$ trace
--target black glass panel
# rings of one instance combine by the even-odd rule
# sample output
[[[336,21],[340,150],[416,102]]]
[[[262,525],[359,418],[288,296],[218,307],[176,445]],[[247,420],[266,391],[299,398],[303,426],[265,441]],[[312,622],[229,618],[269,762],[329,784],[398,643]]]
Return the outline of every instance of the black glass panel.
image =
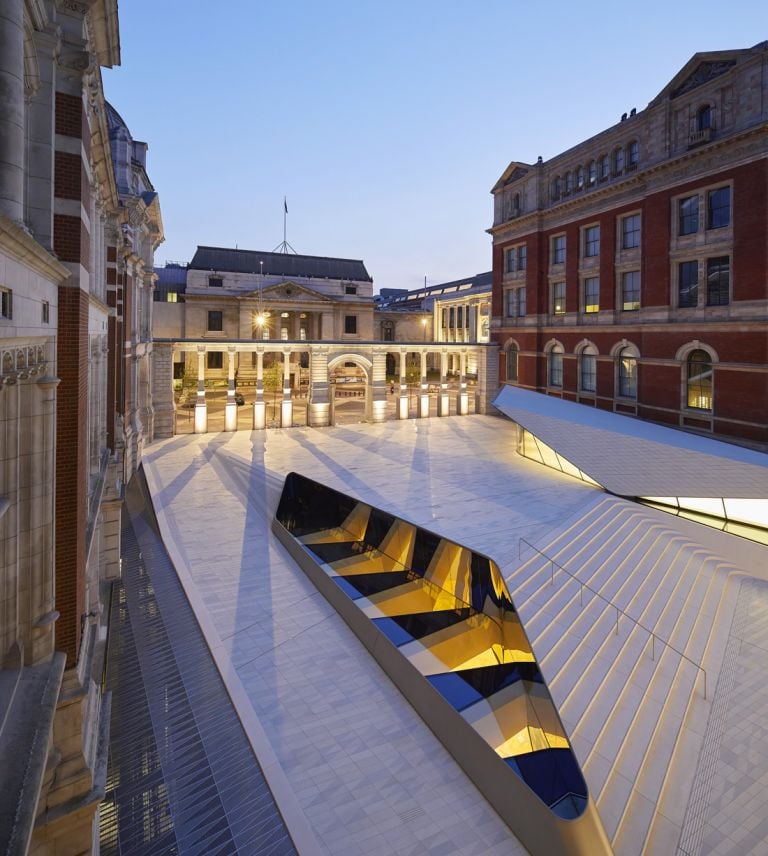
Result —
[[[393,616],[387,619],[378,619],[373,621],[378,627],[379,621],[393,621],[412,639],[420,639],[463,621],[470,617],[472,610],[468,609],[449,610]]]
[[[284,488],[276,514],[278,521],[296,537],[339,526],[348,516],[358,503],[353,499],[295,473],[289,473],[286,479]]]
[[[534,662],[497,665],[464,670],[428,677],[429,681],[452,703],[452,696],[462,696],[464,690],[459,686],[459,682],[468,685],[479,697],[488,698],[504,688],[521,680],[539,683],[544,683],[539,669]]]
[[[344,577],[345,581],[362,595],[367,597],[401,585],[414,579],[414,574],[404,571],[351,575]]]
[[[580,770],[571,750],[566,748],[555,748],[536,751],[510,759],[504,759],[513,767],[544,802],[556,811],[561,808],[565,816],[570,816],[574,805],[562,798],[572,795],[586,799],[586,786]]]
[[[365,542],[370,545],[379,548],[383,540],[395,522],[395,517],[372,507],[365,535]]]
[[[427,570],[441,539],[437,535],[422,529],[417,529],[415,538],[412,565],[414,569],[423,576]]]
[[[483,611],[487,599],[491,599],[492,604],[514,612],[514,607],[510,599],[504,594],[498,595],[495,589],[500,587],[503,593],[503,586],[494,586],[493,575],[489,559],[485,556],[472,552],[471,558],[472,600],[472,606],[479,611]]]
[[[361,552],[360,542],[331,542],[305,545],[305,547],[315,554],[323,562],[330,563],[355,556],[359,556]]]

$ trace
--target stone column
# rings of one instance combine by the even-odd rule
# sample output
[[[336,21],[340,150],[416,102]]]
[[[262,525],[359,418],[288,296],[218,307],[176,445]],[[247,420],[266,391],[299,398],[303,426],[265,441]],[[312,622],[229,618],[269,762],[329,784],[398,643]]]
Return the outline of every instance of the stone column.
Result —
[[[253,407],[253,427],[256,431],[266,428],[266,405],[264,400],[263,369],[264,349],[262,347],[257,349],[257,369],[256,398]]]
[[[225,406],[225,423],[224,430],[227,432],[237,430],[237,404],[235,398],[235,372],[236,350],[234,347],[229,347],[227,351],[228,367],[228,379],[227,398]]]
[[[379,352],[375,350],[372,355],[372,362],[370,391],[371,409],[370,418],[374,423],[383,422],[386,418],[386,407],[387,403],[386,396],[387,391],[386,378],[386,351]]]
[[[477,357],[477,369],[476,412],[481,413],[493,412],[491,401],[497,394],[499,385],[498,378],[499,367],[498,352],[498,346],[489,345],[478,348]]]
[[[195,414],[194,433],[207,433],[207,406],[205,396],[205,366],[206,352],[204,347],[198,347],[198,368],[197,391],[197,398],[195,406]]]
[[[329,395],[330,389],[328,369],[328,349],[313,346],[310,353],[310,381],[308,411],[308,424],[312,427],[324,427],[330,425],[330,406]]]
[[[23,221],[24,179],[24,69],[23,0],[4,0],[0,7],[0,211],[20,225]]]
[[[443,349],[440,354],[440,392],[438,400],[438,416],[445,416],[449,415],[449,402],[450,400],[448,391],[447,372],[448,356],[447,349]]]
[[[406,380],[406,365],[407,351],[401,350],[399,356],[399,386],[398,419],[407,419],[409,416],[409,402],[407,385]]]
[[[283,399],[281,403],[281,427],[292,427],[292,406],[290,382],[290,350],[283,350]]]
[[[468,415],[468,396],[466,376],[466,362],[467,356],[465,350],[461,350],[459,357],[459,393],[457,405],[457,415]]]
[[[156,344],[153,349],[153,355],[151,364],[152,394],[154,405],[154,438],[164,438],[173,436],[175,427],[175,409],[173,391],[173,347],[169,344]]]
[[[422,349],[420,355],[420,387],[419,410],[419,418],[425,418],[429,416],[429,400],[427,376],[427,353],[425,349]]]

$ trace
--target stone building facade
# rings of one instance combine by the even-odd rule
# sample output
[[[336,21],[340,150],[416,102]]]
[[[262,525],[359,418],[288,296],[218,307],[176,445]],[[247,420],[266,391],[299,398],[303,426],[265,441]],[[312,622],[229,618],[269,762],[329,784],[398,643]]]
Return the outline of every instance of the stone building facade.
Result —
[[[543,163],[511,162],[492,191],[494,198],[492,339],[502,347],[501,380],[583,403],[681,427],[761,443],[768,442],[768,106],[768,42],[749,49],[696,54],[644,110],[625,113],[618,124]]]
[[[107,621],[102,601],[102,582],[119,574],[119,520],[122,486],[139,461],[142,434],[152,427],[150,398],[133,392],[148,339],[149,323],[122,323],[143,304],[151,312],[152,250],[163,236],[156,201],[141,199],[147,188],[121,186],[120,165],[132,171],[135,152],[126,155],[113,146],[109,110],[104,100],[100,68],[120,63],[116,0],[7,0],[0,9],[0,416],[0,795],[0,851],[14,853],[86,853],[98,846],[96,820],[106,772],[109,699],[102,695],[100,675]]]

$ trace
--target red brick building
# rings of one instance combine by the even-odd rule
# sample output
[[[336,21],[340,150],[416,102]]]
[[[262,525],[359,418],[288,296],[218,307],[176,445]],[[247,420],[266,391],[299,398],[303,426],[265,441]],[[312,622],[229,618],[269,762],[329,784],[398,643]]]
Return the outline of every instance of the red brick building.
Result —
[[[767,444],[768,438],[768,41],[749,49],[696,54],[645,110],[622,115],[620,123],[543,163],[511,162],[494,189],[492,339],[501,346],[501,380],[575,401],[664,423]]]

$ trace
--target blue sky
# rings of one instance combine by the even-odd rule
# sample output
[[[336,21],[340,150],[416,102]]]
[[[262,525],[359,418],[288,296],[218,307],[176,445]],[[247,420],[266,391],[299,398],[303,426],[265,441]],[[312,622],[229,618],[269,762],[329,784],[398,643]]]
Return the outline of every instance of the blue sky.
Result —
[[[748,47],[768,37],[768,13],[764,2],[646,2],[642,3],[421,0],[282,0],[278,3],[230,0],[216,4],[173,0],[123,0],[120,5],[122,67],[104,71],[105,93],[137,138],[149,142],[148,173],[160,195],[166,238],[155,259],[189,261],[198,244],[271,250],[282,241],[283,195],[288,199],[288,240],[299,253],[364,259],[376,288],[410,287],[468,276],[491,268],[490,238],[485,232],[492,220],[491,188],[510,160],[547,159],[611,125],[634,106],[641,110],[695,52]]]

